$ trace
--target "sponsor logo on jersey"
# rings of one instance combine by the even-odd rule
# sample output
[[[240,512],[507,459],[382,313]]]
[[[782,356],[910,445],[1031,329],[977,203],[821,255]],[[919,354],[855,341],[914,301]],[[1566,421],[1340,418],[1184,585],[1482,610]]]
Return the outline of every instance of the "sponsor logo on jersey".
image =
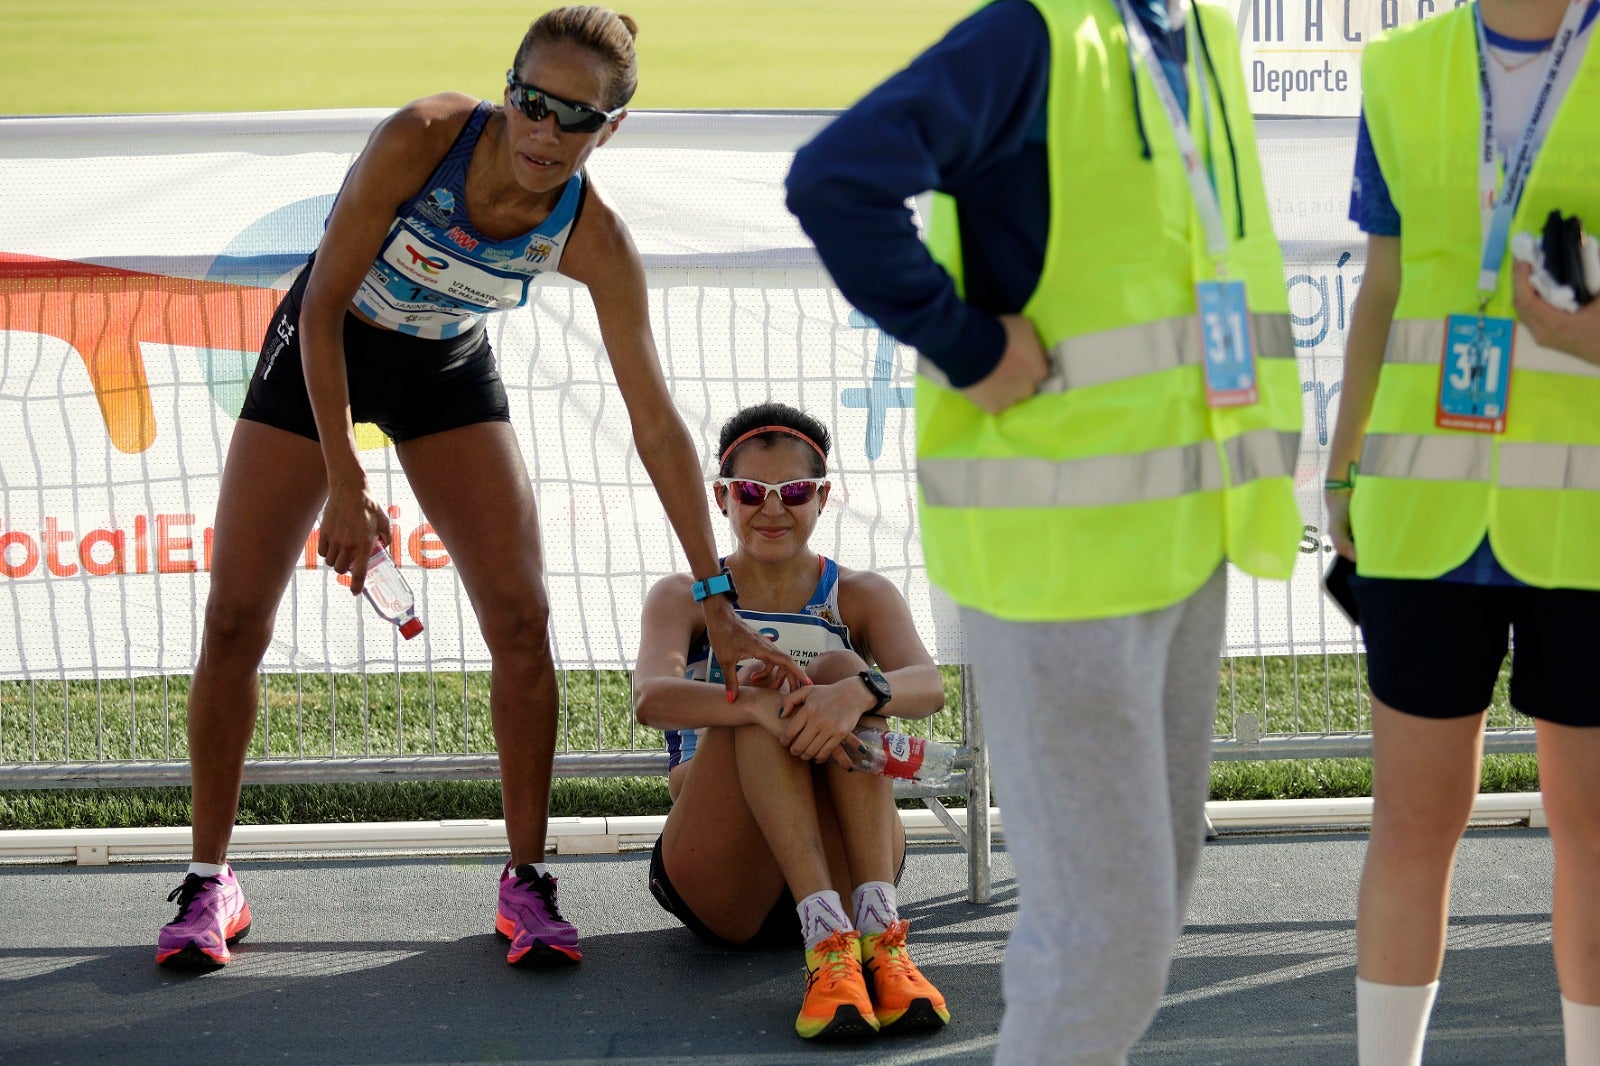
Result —
[[[449,227],[444,236],[466,250],[473,250],[477,248],[479,240],[465,233],[459,225]]]
[[[423,199],[416,203],[416,212],[425,220],[441,228],[450,225],[455,205],[455,198],[448,188],[440,187],[434,189]]]
[[[545,262],[554,251],[554,243],[547,238],[543,237],[536,237],[529,242],[523,257],[531,263],[539,264]]]
[[[436,275],[449,267],[449,261],[442,257],[428,256],[408,243],[404,246],[411,259],[411,266],[422,271],[426,275],[431,276]]]

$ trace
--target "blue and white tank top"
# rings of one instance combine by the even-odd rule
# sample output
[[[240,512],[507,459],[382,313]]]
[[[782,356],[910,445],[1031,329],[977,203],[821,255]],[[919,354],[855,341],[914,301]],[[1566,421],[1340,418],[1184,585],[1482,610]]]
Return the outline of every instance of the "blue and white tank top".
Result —
[[[841,621],[838,602],[838,566],[833,560],[819,556],[819,580],[808,602],[797,612],[764,612],[735,608],[738,614],[787,653],[803,669],[819,654],[831,650],[852,649],[848,629]],[[685,673],[688,678],[722,684],[724,675],[703,632],[690,648]],[[669,730],[665,731],[670,768],[693,757],[700,730]]]
[[[585,199],[586,178],[582,171],[569,179],[549,217],[527,234],[504,241],[491,240],[474,229],[466,212],[465,181],[470,159],[494,105],[481,101],[452,146],[416,197],[402,205],[378,254],[352,302],[365,316],[390,329],[428,339],[451,338],[474,326],[485,313],[522,306],[528,299],[529,284],[540,274],[557,271],[565,245]]]

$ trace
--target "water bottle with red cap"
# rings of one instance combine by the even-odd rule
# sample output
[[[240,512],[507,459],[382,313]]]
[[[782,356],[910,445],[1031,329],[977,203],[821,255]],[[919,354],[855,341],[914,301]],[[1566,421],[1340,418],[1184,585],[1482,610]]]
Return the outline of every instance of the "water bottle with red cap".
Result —
[[[382,543],[378,541],[369,560],[364,586],[364,594],[380,616],[397,626],[402,637],[409,640],[424,631],[424,625],[416,613],[414,596],[408,584]]]

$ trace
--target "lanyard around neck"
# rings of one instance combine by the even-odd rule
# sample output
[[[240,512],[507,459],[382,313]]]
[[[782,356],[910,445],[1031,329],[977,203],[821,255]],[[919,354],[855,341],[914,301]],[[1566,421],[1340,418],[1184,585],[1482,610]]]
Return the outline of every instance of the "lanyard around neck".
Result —
[[[1500,181],[1494,143],[1494,108],[1488,68],[1486,35],[1479,4],[1474,4],[1482,116],[1479,151],[1479,204],[1484,205],[1483,246],[1478,284],[1480,307],[1487,304],[1498,286],[1499,269],[1509,240],[1511,222],[1536,153],[1535,146],[1549,127],[1561,99],[1555,91],[1557,80],[1592,0],[1572,0],[1552,43],[1545,71],[1514,151],[1508,158],[1503,187],[1496,193]],[[1492,213],[1486,206],[1492,202]]]
[[[1131,51],[1148,73],[1173,132],[1206,239],[1207,251],[1219,268],[1228,253],[1228,239],[1222,218],[1219,198],[1191,132],[1188,121],[1162,68],[1148,34],[1129,0],[1117,0],[1125,25]],[[1196,92],[1206,93],[1205,63],[1193,63],[1196,77]],[[1200,16],[1199,11],[1191,7],[1191,16],[1197,22]]]

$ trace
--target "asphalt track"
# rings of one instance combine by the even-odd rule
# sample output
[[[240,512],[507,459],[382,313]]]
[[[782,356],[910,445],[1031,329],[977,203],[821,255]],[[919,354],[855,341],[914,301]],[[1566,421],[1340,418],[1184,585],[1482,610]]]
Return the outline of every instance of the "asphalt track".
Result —
[[[791,1030],[803,986],[797,953],[724,952],[702,945],[658,907],[645,888],[646,853],[554,859],[565,913],[583,929],[584,963],[569,970],[530,972],[509,968],[491,928],[498,858],[473,855],[339,859],[307,856],[244,861],[237,866],[255,915],[255,926],[225,970],[197,977],[171,973],[153,965],[154,930],[174,913],[164,897],[180,878],[175,864],[119,863],[101,867],[0,865],[0,1063],[339,1063],[526,1062],[639,1066],[775,1066],[792,1063],[983,1063],[992,1057],[1001,1014],[1000,959],[1015,918],[1015,881],[1003,845],[995,851],[994,904],[977,908],[965,900],[965,858],[952,844],[917,844],[911,850],[902,887],[902,912],[913,919],[913,953],[950,1002],[954,1020],[940,1033],[833,1046],[804,1045]],[[1163,1009],[1130,1060],[1133,1064],[1257,1064],[1319,1066],[1355,1062],[1353,907],[1365,833],[1227,834],[1208,845],[1186,932],[1179,944]],[[1550,850],[1546,831],[1526,828],[1473,828],[1458,858],[1448,955],[1427,1055],[1428,1066],[1562,1063],[1558,992],[1549,950]]]

